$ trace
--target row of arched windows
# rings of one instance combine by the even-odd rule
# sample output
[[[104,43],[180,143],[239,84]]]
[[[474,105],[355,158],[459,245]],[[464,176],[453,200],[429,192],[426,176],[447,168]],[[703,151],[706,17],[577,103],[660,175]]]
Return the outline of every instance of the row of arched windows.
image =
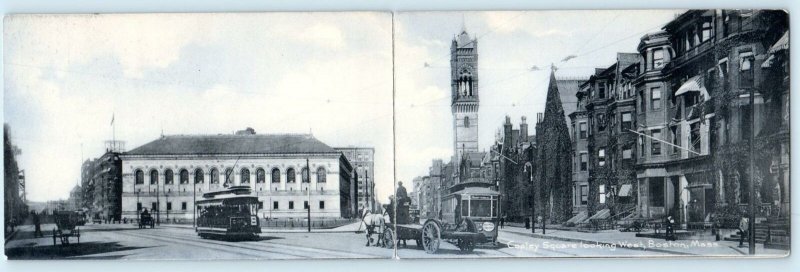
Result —
[[[205,182],[205,177],[203,169],[196,169],[194,172],[194,180],[195,184],[200,184]],[[250,171],[247,167],[240,170],[241,184],[250,184]],[[326,182],[327,172],[324,167],[319,167],[316,171],[317,182],[323,183]],[[294,168],[288,168],[286,171],[286,183],[296,183],[296,173]],[[256,169],[256,183],[266,183],[266,174],[263,168]],[[187,169],[182,169],[179,174],[179,180],[180,184],[189,184],[189,173]],[[211,184],[218,184],[220,180],[220,172],[216,168],[212,168],[210,178]],[[174,173],[172,169],[167,169],[164,173],[164,184],[173,184]],[[273,168],[271,174],[271,183],[280,183],[281,174],[279,169]],[[144,170],[137,169],[134,175],[136,184],[144,184]],[[224,179],[226,183],[233,184],[234,175],[232,167],[225,170],[225,175]],[[149,172],[150,178],[150,184],[153,185],[157,184],[159,179],[159,172],[154,169]],[[309,183],[309,176],[308,169],[304,167],[302,170],[302,183]]]

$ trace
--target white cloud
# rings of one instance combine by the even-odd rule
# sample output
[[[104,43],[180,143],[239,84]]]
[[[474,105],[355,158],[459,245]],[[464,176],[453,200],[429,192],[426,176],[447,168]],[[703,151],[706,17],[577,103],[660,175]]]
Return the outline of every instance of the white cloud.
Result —
[[[229,133],[247,126],[255,128],[258,133],[307,133],[311,128],[316,137],[333,146],[357,145],[374,146],[376,150],[376,191],[385,198],[393,189],[392,101],[391,16],[383,13],[280,13],[258,14],[241,14],[56,15],[30,15],[15,17],[6,22],[6,65],[5,120],[11,125],[13,141],[23,149],[19,161],[28,176],[28,197],[34,200],[64,198],[79,179],[81,152],[85,158],[98,157],[103,152],[103,141],[112,138],[111,113],[115,114],[117,139],[126,140],[129,150],[154,139],[163,131],[167,134]]]

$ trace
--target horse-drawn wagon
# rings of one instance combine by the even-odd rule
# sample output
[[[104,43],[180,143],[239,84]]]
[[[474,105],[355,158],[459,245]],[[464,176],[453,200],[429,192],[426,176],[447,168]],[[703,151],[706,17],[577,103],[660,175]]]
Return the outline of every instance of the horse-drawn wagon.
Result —
[[[433,218],[427,219],[421,224],[414,219],[410,218],[408,211],[409,203],[403,200],[397,208],[397,224],[389,224],[381,235],[384,245],[388,247],[394,244],[394,240],[405,245],[407,240],[414,240],[417,246],[430,254],[436,253],[444,240],[455,245],[464,253],[472,252],[477,244],[491,243],[496,246],[497,236],[496,222],[498,217],[498,203],[499,193],[480,184],[476,185],[465,184],[454,186],[449,194],[442,199],[441,215],[439,219]]]
[[[151,229],[155,227],[155,219],[154,221],[152,215],[145,210],[145,211],[140,214],[138,223],[138,227],[141,229],[146,228],[149,226]]]
[[[69,211],[55,211],[54,214],[54,220],[57,227],[52,230],[53,243],[54,247],[57,243],[58,239],[62,245],[66,245],[70,244],[69,238],[74,236],[77,240],[78,245],[80,242],[80,230],[76,227],[82,219],[82,215]]]

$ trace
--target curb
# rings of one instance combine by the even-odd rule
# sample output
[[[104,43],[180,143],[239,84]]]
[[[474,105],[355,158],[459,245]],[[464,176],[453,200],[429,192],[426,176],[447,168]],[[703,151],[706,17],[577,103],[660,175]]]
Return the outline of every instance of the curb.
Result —
[[[9,234],[10,235],[5,236],[5,240],[4,243],[7,243],[14,238],[19,231],[19,228],[15,228],[15,230]]]
[[[594,243],[598,244],[607,245],[613,245],[619,248],[631,249],[645,251],[649,251],[663,253],[680,255],[689,256],[697,256],[697,254],[690,253],[678,251],[668,250],[655,248],[633,247],[625,245],[618,243],[605,242],[582,239],[554,236],[531,233],[525,233],[513,231],[506,231],[514,234],[523,235],[535,238],[556,240],[568,242]]]

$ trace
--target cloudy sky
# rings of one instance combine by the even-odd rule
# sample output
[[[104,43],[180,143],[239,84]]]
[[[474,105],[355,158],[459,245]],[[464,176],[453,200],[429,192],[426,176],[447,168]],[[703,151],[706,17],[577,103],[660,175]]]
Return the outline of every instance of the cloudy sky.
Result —
[[[10,125],[12,140],[22,151],[18,162],[27,175],[29,199],[40,201],[67,197],[70,189],[78,183],[81,159],[100,156],[104,149],[103,142],[112,138],[111,117],[116,116],[116,139],[126,141],[129,150],[167,134],[220,134],[251,127],[258,133],[312,133],[330,146],[374,146],[376,150],[376,191],[384,197],[391,193],[393,184],[392,99],[392,18],[390,13],[291,13],[265,14],[236,14],[65,15],[17,16],[6,18],[4,44],[5,94],[4,101],[4,120]]]
[[[78,181],[81,159],[97,157],[104,151],[103,142],[112,138],[111,115],[116,119],[116,139],[126,141],[129,150],[165,134],[219,134],[252,127],[259,133],[312,133],[331,146],[375,146],[376,154],[377,192],[383,201],[392,191],[395,166],[398,180],[405,181],[426,173],[432,159],[449,159],[453,152],[449,89],[449,49],[452,38],[463,27],[478,40],[481,97],[480,120],[480,149],[487,149],[507,114],[517,127],[521,115],[528,116],[531,124],[542,110],[550,64],[558,66],[557,77],[587,77],[595,68],[613,64],[615,52],[634,52],[641,35],[658,29],[680,12],[675,10],[624,11],[431,12],[395,13],[394,20],[395,38],[393,42],[391,13],[290,13],[103,15],[21,15],[6,20],[4,42],[4,120],[10,125],[12,140],[23,151],[18,161],[28,176],[28,198],[34,200],[63,199]],[[393,140],[392,107],[392,42],[395,48],[394,73],[396,77],[395,111],[396,144]],[[562,62],[570,54],[576,58]]]
[[[399,13],[395,16],[396,68],[396,128],[397,180],[410,181],[416,176],[426,175],[432,159],[449,160],[453,153],[452,117],[450,107],[450,81],[449,52],[452,39],[464,27],[473,38],[478,37],[480,102],[479,119],[479,149],[486,150],[493,142],[496,131],[500,128],[506,115],[511,117],[514,128],[518,128],[521,116],[527,116],[529,124],[535,123],[536,112],[543,112],[550,63],[558,67],[556,77],[588,77],[595,67],[607,67],[614,62],[616,52],[635,52],[641,36],[648,32],[656,31],[681,11],[673,10],[654,10],[644,11],[627,10],[623,11],[582,11],[436,12]],[[563,58],[571,55],[576,57],[562,63]],[[530,71],[536,65],[540,71]],[[534,125],[529,125],[532,134]]]

